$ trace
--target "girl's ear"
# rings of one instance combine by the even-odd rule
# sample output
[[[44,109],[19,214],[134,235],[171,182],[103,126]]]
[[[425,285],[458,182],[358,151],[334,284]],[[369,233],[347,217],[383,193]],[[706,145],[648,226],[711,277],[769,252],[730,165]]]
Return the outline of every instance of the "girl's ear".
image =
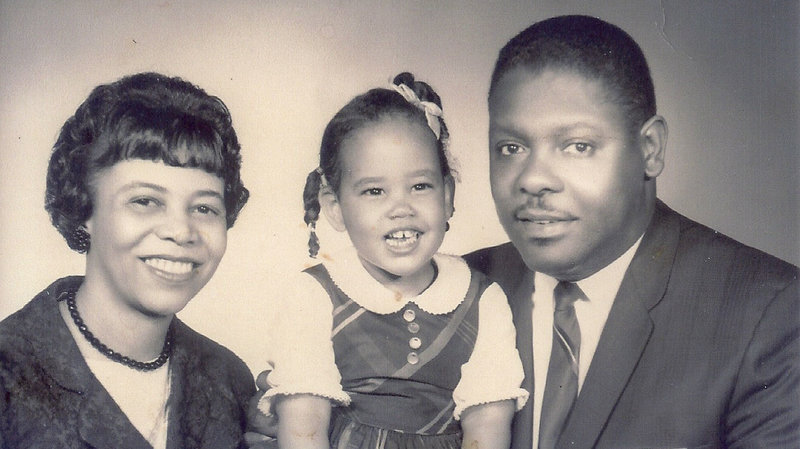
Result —
[[[338,201],[336,194],[328,184],[320,187],[318,198],[322,211],[330,225],[337,231],[342,232],[346,230],[342,214],[341,207]]]
[[[455,188],[455,180],[452,175],[447,175],[444,179],[445,202],[446,212],[447,219],[452,218],[455,210],[454,206]]]

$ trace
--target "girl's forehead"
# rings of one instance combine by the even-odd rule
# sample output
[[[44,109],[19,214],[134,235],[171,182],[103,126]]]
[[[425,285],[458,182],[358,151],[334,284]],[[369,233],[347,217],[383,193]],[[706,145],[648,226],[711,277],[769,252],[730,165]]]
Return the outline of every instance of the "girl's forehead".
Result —
[[[437,142],[432,132],[425,126],[406,120],[384,120],[353,132],[342,144],[340,151],[340,166],[344,171],[383,170],[395,171],[409,166],[430,165],[439,165]]]

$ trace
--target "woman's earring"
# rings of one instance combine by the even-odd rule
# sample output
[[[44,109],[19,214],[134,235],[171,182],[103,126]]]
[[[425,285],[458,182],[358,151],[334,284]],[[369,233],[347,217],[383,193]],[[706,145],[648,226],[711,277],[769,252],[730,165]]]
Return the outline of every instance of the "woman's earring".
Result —
[[[90,235],[84,226],[80,226],[75,228],[72,234],[72,241],[74,250],[80,253],[86,253],[89,249],[91,237]]]

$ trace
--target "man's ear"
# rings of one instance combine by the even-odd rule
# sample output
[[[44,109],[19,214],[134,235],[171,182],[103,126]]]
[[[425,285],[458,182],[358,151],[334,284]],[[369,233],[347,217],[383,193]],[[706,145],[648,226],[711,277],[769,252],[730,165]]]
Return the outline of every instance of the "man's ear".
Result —
[[[668,133],[667,123],[663,117],[658,115],[654,115],[641,126],[640,133],[640,144],[645,165],[645,176],[649,179],[657,178],[663,170]]]
[[[446,214],[448,218],[452,218],[455,210],[454,206],[455,188],[455,180],[452,175],[448,175],[444,177],[445,204],[446,210]]]
[[[337,231],[342,232],[346,230],[340,205],[336,194],[332,188],[328,185],[324,185],[320,189],[318,196],[318,200],[322,211],[330,225]]]

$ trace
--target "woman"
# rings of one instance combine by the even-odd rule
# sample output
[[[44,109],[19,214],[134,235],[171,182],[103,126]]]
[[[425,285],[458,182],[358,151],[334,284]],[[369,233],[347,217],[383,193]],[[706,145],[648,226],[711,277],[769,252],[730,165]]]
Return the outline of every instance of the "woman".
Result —
[[[246,401],[254,393],[253,377],[244,363],[232,352],[190,329],[175,316],[212,277],[225,251],[227,229],[231,227],[249,195],[240,178],[240,149],[228,110],[221,101],[184,80],[146,72],[97,87],[62,128],[51,157],[48,171],[45,205],[53,223],[73,250],[86,254],[86,274],[57,280],[19,311],[0,322],[0,447],[228,448],[241,446]]]

